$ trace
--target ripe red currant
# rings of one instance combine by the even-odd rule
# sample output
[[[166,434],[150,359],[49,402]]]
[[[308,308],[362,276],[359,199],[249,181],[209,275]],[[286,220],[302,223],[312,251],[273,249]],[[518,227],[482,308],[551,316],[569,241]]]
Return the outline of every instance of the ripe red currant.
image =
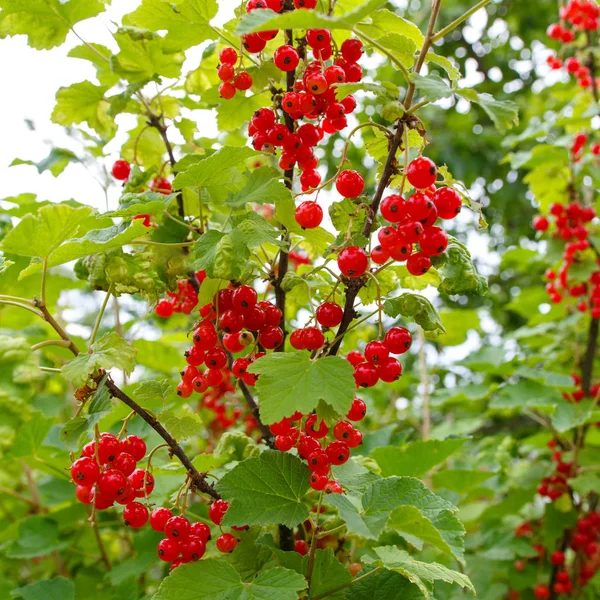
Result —
[[[191,525],[190,531],[190,535],[194,536],[198,538],[206,544],[211,538],[211,532],[210,527],[206,523],[200,522],[196,522]]]
[[[216,500],[210,505],[209,510],[209,516],[212,521],[217,525],[221,525],[223,519],[229,507],[229,502],[222,500]]]
[[[360,398],[355,398],[353,402],[349,411],[346,416],[349,420],[354,422],[361,421],[366,415],[366,404]]]
[[[390,383],[397,380],[401,376],[402,372],[402,367],[398,360],[394,358],[389,358],[382,362],[378,367],[378,375],[381,380],[385,382]]]
[[[266,349],[274,349],[280,346],[285,338],[283,332],[277,325],[267,325],[258,333],[258,342]]]
[[[351,170],[341,171],[336,180],[336,188],[339,193],[346,198],[355,198],[361,195],[364,189],[364,179],[357,171]]]
[[[312,472],[309,480],[309,484],[312,489],[318,491],[322,491],[326,486],[328,482],[328,478],[327,475],[322,474],[318,472]]]
[[[218,340],[217,332],[212,324],[203,324],[193,332],[193,340],[195,347],[202,351],[206,351],[214,347]]]
[[[296,540],[294,544],[294,551],[303,556],[307,555],[309,550],[309,546],[305,540]],[[316,0],[315,0],[315,4],[316,4]],[[301,0],[304,1],[306,0]]]
[[[323,48],[331,44],[331,34],[329,30],[325,29],[309,29],[306,33],[306,38],[308,45],[312,48]]]
[[[340,421],[334,426],[333,433],[336,440],[343,441],[347,441],[351,436],[355,430],[352,424],[347,421]]]
[[[126,506],[123,512],[123,516],[125,525],[137,529],[142,527],[148,522],[148,510],[145,505],[138,502],[132,502]]]
[[[364,356],[368,362],[376,366],[383,363],[388,359],[389,355],[389,351],[384,343],[380,341],[374,341],[368,343],[365,348]]]
[[[368,255],[366,253],[364,249],[356,246],[349,246],[341,250],[338,256],[337,262],[341,272],[346,276],[352,278],[357,278],[362,276],[367,270],[369,263]]]
[[[160,559],[166,562],[173,562],[178,558],[180,554],[180,550],[179,543],[173,540],[166,538],[159,542],[157,548],[157,552]]]
[[[206,550],[205,542],[198,537],[194,536],[191,536],[180,543],[180,549],[183,561],[186,562],[191,562],[200,560],[204,554]]]
[[[224,533],[217,538],[216,543],[217,549],[221,552],[226,553],[230,553],[234,550],[237,545],[238,541],[233,535],[228,533]]]
[[[232,309],[226,311],[219,316],[219,328],[226,333],[237,333],[241,331],[244,326],[244,318],[242,313]]]
[[[348,445],[343,441],[335,441],[327,446],[325,450],[331,464],[336,465],[341,465],[348,461],[350,455],[350,451]]]
[[[182,516],[174,516],[168,520],[165,525],[164,532],[167,538],[179,541],[186,539],[190,532],[191,525],[188,519]]]
[[[136,467],[136,461],[129,453],[121,452],[115,459],[112,464],[113,469],[117,470],[121,472],[127,477],[132,474]]]
[[[71,475],[74,482],[80,486],[90,487],[94,485],[98,479],[100,474],[99,468],[95,460],[90,457],[83,457],[76,460],[71,467]]]
[[[356,62],[361,58],[362,54],[362,49],[363,45],[361,41],[355,38],[351,38],[344,40],[340,48],[343,58],[347,61],[351,63]]]
[[[276,66],[282,71],[286,72],[293,71],[299,63],[299,57],[298,53],[294,47],[290,45],[282,45],[274,53],[273,58]]]
[[[410,349],[412,342],[412,335],[405,327],[392,327],[386,334],[384,338],[384,342],[391,354],[402,354],[406,352]]]
[[[151,494],[155,484],[153,475],[144,469],[136,469],[129,477],[129,481],[135,493],[136,497],[140,498]]]
[[[147,447],[143,439],[135,435],[128,436],[120,442],[120,451],[131,455],[137,463],[145,457]]]
[[[174,310],[174,306],[172,302],[165,299],[163,299],[158,302],[156,306],[155,311],[158,316],[162,318],[168,318],[173,315]]]
[[[318,423],[318,429],[314,429],[317,424],[317,414],[313,414],[308,417],[306,422],[305,429],[308,436],[318,439],[325,437],[329,433],[329,428],[323,419]]]
[[[150,517],[150,525],[152,529],[158,532],[164,533],[165,526],[168,520],[174,516],[169,508],[160,507],[155,509],[152,513]]]
[[[373,387],[377,382],[379,377],[378,375],[377,368],[368,362],[364,362],[355,367],[354,377],[357,387]]]
[[[437,176],[437,168],[435,164],[431,159],[424,157],[418,157],[409,164],[406,175],[410,184],[417,189],[425,189],[435,183]]]
[[[296,208],[295,215],[296,222],[304,229],[313,229],[317,227],[321,224],[323,217],[323,210],[315,201],[304,201]]]
[[[102,472],[98,478],[97,485],[98,491],[105,496],[115,499],[119,496],[125,493],[127,484],[127,478],[120,471],[112,470],[113,469]]]
[[[341,306],[334,302],[325,302],[317,308],[315,315],[318,322],[321,326],[329,328],[337,327],[342,322],[343,316],[343,310]]]
[[[112,171],[113,176],[118,180],[124,181],[128,179],[131,171],[131,166],[127,161],[119,159],[113,164]]]
[[[381,204],[381,214],[386,220],[392,223],[399,223],[404,221],[408,217],[407,202],[399,195],[394,194],[384,198]]]
[[[236,63],[238,59],[238,54],[235,48],[227,47],[220,51],[219,58],[220,63],[225,64],[230,64],[232,65]]]
[[[250,89],[253,83],[252,78],[250,74],[244,71],[240,73],[235,77],[234,81],[234,85],[237,90],[244,91]]]
[[[326,474],[329,472],[330,461],[326,452],[319,448],[311,453],[308,457],[308,465],[311,471]]]
[[[424,274],[430,269],[432,265],[431,260],[424,252],[417,252],[408,257],[407,262],[407,269],[412,275],[419,276]]]
[[[435,191],[432,199],[434,203],[440,218],[447,220],[452,219],[461,212],[462,202],[460,195],[453,188],[447,187],[442,187]]]
[[[224,82],[218,87],[219,94],[223,99],[228,100],[234,97],[236,93],[236,87],[232,83],[228,82]]]

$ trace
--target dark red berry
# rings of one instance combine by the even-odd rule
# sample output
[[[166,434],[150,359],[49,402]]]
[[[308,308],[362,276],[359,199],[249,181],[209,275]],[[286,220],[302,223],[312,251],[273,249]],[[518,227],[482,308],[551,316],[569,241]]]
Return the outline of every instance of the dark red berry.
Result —
[[[233,551],[237,545],[238,541],[233,535],[228,533],[224,533],[217,538],[216,543],[217,549],[221,552],[225,553],[229,553]]]

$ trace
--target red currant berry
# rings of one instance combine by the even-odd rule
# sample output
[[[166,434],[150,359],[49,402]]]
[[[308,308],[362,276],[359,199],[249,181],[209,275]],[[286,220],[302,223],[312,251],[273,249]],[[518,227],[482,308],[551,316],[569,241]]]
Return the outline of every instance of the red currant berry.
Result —
[[[312,489],[318,491],[322,491],[326,486],[328,482],[328,478],[327,475],[322,474],[318,472],[312,472],[309,480],[309,484]]]
[[[352,435],[355,430],[353,425],[347,421],[340,421],[334,426],[333,433],[336,440],[343,441],[347,442],[347,441]]]
[[[135,493],[136,497],[140,498],[151,494],[155,484],[153,475],[144,469],[136,469],[129,477],[129,481]]]
[[[420,192],[416,192],[413,196],[410,197],[406,203],[406,208],[410,216],[413,220],[420,221],[427,218],[431,209],[434,205],[433,201],[424,194]]]
[[[295,215],[296,222],[304,229],[313,229],[317,227],[321,224],[323,217],[323,210],[315,201],[304,201],[296,208]]]
[[[446,220],[452,219],[460,213],[462,205],[462,201],[460,195],[453,188],[447,187],[442,187],[435,191],[432,199],[435,205],[439,217]]]
[[[203,324],[193,332],[193,341],[196,348],[203,351],[209,350],[215,346],[218,340],[218,335],[213,325],[211,324]]]
[[[280,346],[284,339],[283,331],[278,326],[272,325],[267,325],[258,333],[258,342],[266,349],[274,349]]]
[[[206,523],[200,522],[196,522],[191,525],[190,531],[190,535],[198,538],[206,544],[211,538],[211,532],[210,528]]]
[[[265,325],[277,325],[281,322],[282,316],[281,310],[270,302],[264,301],[257,304],[264,311],[265,317]]]
[[[305,169],[300,176],[300,181],[303,191],[307,191],[310,189],[318,187],[321,181],[321,177],[318,171],[314,169]]]
[[[274,52],[273,58],[276,66],[282,71],[286,72],[293,71],[297,66],[299,62],[299,57],[298,53],[294,47],[289,45],[283,45]]]
[[[94,485],[98,479],[100,474],[99,467],[94,459],[89,457],[83,457],[76,460],[71,467],[71,475],[74,482],[80,486],[90,487]]]
[[[320,444],[316,438],[303,434],[301,434],[301,437],[297,447],[299,456],[302,458],[307,459],[314,452],[321,449]]]
[[[176,389],[177,391],[177,395],[182,398],[187,398],[191,396],[194,390],[194,386],[193,388],[191,384],[185,382],[181,382],[177,387]]]
[[[410,184],[417,189],[425,189],[435,183],[437,176],[437,168],[435,164],[431,159],[424,157],[418,157],[409,164],[406,175]]]
[[[379,230],[377,236],[382,248],[388,250],[399,243],[398,231],[394,227],[386,226]]]
[[[235,70],[233,66],[229,64],[222,64],[218,69],[217,74],[220,80],[224,82],[227,82],[234,78],[235,74]]]
[[[308,457],[308,465],[311,471],[326,474],[329,472],[330,461],[326,452],[319,448],[311,453]]]
[[[217,548],[220,552],[225,553],[230,553],[234,550],[237,545],[238,541],[233,535],[228,533],[224,533],[217,538],[216,543]]]
[[[128,454],[132,456],[137,463],[145,457],[147,447],[143,439],[135,435],[130,435],[120,442],[120,451]]]
[[[308,436],[318,439],[325,437],[329,433],[329,428],[323,419],[321,420],[317,429],[314,428],[317,424],[317,414],[313,414],[308,417],[306,422],[305,429]]]
[[[200,560],[204,554],[206,550],[205,542],[198,537],[194,536],[191,536],[180,543],[180,549],[183,561],[186,562],[192,562]]]
[[[308,45],[312,48],[323,48],[331,44],[331,34],[329,30],[325,29],[309,29],[306,33],[306,38]]]
[[[219,370],[224,368],[227,364],[227,355],[225,351],[221,348],[214,348],[207,351],[206,356],[206,366],[210,369]]]
[[[335,493],[339,494],[343,494],[343,489],[340,484],[334,481],[329,481],[326,485],[324,489],[325,492],[329,494]]]
[[[180,516],[174,516],[166,522],[164,532],[167,538],[181,541],[189,536],[191,525],[187,518]]]
[[[354,429],[351,434],[349,438],[346,441],[347,445],[348,443],[349,448],[355,448],[359,446],[362,442],[363,437],[361,432],[359,430],[355,429]]]
[[[550,223],[546,217],[539,215],[534,218],[532,224],[533,228],[543,233],[547,231],[549,228]]]
[[[125,525],[137,529],[142,527],[148,522],[148,509],[142,504],[138,502],[132,502],[126,506],[123,512],[123,516]]]
[[[417,242],[417,241],[422,234],[424,229],[421,223],[417,221],[408,221],[398,226],[398,235],[399,241],[403,244],[407,244],[409,245]]]
[[[236,63],[238,59],[238,54],[235,48],[227,47],[220,51],[219,58],[220,63],[224,64],[228,64],[232,65]]]
[[[222,500],[216,500],[210,505],[209,510],[209,518],[217,525],[221,525],[223,519],[229,507],[229,502]]]
[[[362,276],[367,270],[369,263],[368,255],[366,253],[364,249],[356,246],[350,246],[343,249],[338,256],[337,262],[341,272],[346,276],[352,278],[357,278]]]
[[[357,171],[351,170],[341,171],[336,180],[336,188],[339,193],[346,198],[355,198],[361,195],[364,189],[364,179]]]
[[[421,252],[417,252],[408,257],[407,262],[407,269],[411,275],[419,276],[424,274],[432,267],[431,259],[425,253]]]
[[[304,329],[297,329],[292,332],[290,336],[290,343],[294,349],[299,350],[305,350],[306,346],[304,342]]]
[[[320,349],[324,344],[325,339],[323,333],[319,328],[315,327],[306,327],[304,329],[302,341],[306,349],[311,351]]]
[[[204,351],[194,345],[193,347],[187,350],[184,354],[187,363],[191,366],[198,367],[204,363],[205,355]]]
[[[341,465],[348,461],[350,455],[350,451],[348,445],[343,441],[335,441],[329,444],[325,450],[331,464],[336,465]]]
[[[402,372],[402,367],[398,360],[394,358],[388,358],[387,360],[382,362],[378,367],[378,375],[381,380],[385,382],[390,383],[397,380],[401,376]]]
[[[364,362],[355,367],[354,377],[357,387],[373,387],[377,382],[379,377],[378,375],[377,368],[368,362]]]
[[[325,302],[319,306],[316,311],[316,318],[319,324],[323,327],[330,328],[337,327],[342,322],[343,316],[343,310],[341,306],[334,302]]]
[[[304,540],[296,540],[294,546],[294,551],[301,555],[301,556],[305,556],[308,554],[309,548],[308,543]],[[306,0],[302,0],[300,1],[304,1]],[[315,0],[315,4],[316,4],[316,0]]]
[[[256,128],[260,131],[266,132],[270,130],[274,126],[276,121],[276,117],[274,111],[268,108],[261,108],[256,110],[253,114],[252,118],[252,122]]]
[[[119,496],[125,493],[127,484],[127,478],[119,471],[113,470],[104,471],[98,478],[97,486],[100,493],[106,496],[115,499]]]
[[[406,201],[400,196],[395,194],[387,197],[381,202],[381,213],[384,219],[392,223],[400,223],[407,219],[408,215],[408,210]]]
[[[113,468],[123,473],[127,477],[132,474],[136,467],[136,462],[134,458],[129,454],[123,452],[118,455],[113,462],[112,465]]]
[[[180,554],[180,550],[179,543],[173,540],[166,538],[159,542],[157,548],[157,552],[160,559],[166,562],[173,562],[178,558]]]
[[[224,376],[222,371],[218,369],[213,369],[211,368],[206,371],[206,381],[208,385],[212,387],[216,387],[222,384],[224,380]]]
[[[219,328],[226,333],[237,333],[241,331],[244,326],[244,318],[242,313],[232,309],[226,311],[219,316]]]
[[[92,504],[94,499],[94,489],[91,487],[86,487],[78,485],[76,488],[76,497],[78,501],[84,504]]]
[[[366,416],[366,404],[360,398],[355,398],[348,413],[347,412],[346,418],[350,420],[355,422],[360,421]]]
[[[429,256],[439,255],[445,251],[448,245],[448,237],[445,231],[438,227],[431,227],[425,230],[419,239],[419,245],[424,253]]]
[[[256,54],[260,52],[266,47],[267,40],[261,38],[259,34],[254,33],[242,36],[242,43],[246,51],[252,54]]]
[[[383,249],[382,245],[376,245],[372,250],[370,256],[371,261],[376,264],[381,265],[385,263],[389,260],[391,256],[388,251]]]
[[[362,49],[363,45],[361,41],[355,38],[345,39],[340,48],[343,58],[350,63],[357,62],[361,58],[362,54]]]
[[[384,338],[384,342],[390,353],[395,354],[403,354],[409,350],[412,344],[412,335],[405,327],[392,327],[386,334]]]
[[[323,74],[319,73],[312,73],[307,75],[305,80],[307,88],[310,92],[312,94],[317,96],[325,93],[328,88],[328,84],[327,80]]]
[[[162,318],[168,318],[173,315],[174,310],[174,306],[172,302],[168,300],[164,299],[159,301],[155,308],[156,315]]]
[[[228,82],[224,82],[218,87],[219,94],[223,99],[227,100],[231,99],[235,96],[236,92],[236,87],[232,83]]]
[[[356,350],[353,350],[347,354],[346,359],[355,367],[359,364],[363,363],[365,360],[363,354]]]
[[[243,311],[256,305],[258,300],[258,295],[255,289],[246,285],[242,285],[235,290],[232,299],[233,308],[238,310]]]
[[[131,165],[126,161],[121,159],[116,161],[113,165],[112,170],[113,177],[118,180],[123,181],[128,180],[131,170]]]
[[[160,507],[155,509],[152,513],[150,517],[150,525],[152,529],[160,533],[164,533],[165,526],[168,520],[172,518],[173,516],[172,512],[168,508]]]
[[[287,435],[277,435],[275,439],[275,445],[277,449],[283,452],[286,452],[292,449],[294,446],[295,441],[293,436]]]
[[[107,433],[102,433],[100,439],[98,446],[98,457],[100,464],[104,465],[112,462],[120,452],[120,444],[117,438],[113,434]]]
[[[240,73],[235,77],[234,81],[234,85],[237,90],[244,91],[250,89],[253,83],[252,78],[250,74],[244,71]]]
[[[374,341],[368,343],[365,348],[364,356],[368,362],[376,366],[383,363],[388,359],[389,355],[389,351],[384,343],[379,341]]]

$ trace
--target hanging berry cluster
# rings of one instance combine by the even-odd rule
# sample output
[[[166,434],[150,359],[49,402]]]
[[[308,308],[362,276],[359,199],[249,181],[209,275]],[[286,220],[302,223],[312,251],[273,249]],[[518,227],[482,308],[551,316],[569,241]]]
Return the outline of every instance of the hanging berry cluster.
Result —
[[[298,411],[291,416],[269,426],[275,437],[275,445],[281,452],[286,452],[296,448],[299,456],[306,461],[311,471],[309,483],[312,489],[329,493],[343,493],[342,487],[335,480],[331,472],[331,466],[338,466],[347,462],[350,456],[350,449],[358,447],[362,442],[362,433],[354,427],[350,421],[356,422],[362,420],[366,414],[366,405],[362,400],[355,398],[350,410],[346,416],[347,420],[342,420],[336,423],[331,430],[324,420],[319,420],[316,414],[304,415]]]
[[[96,510],[105,510],[113,506],[115,502],[126,506],[123,515],[126,524],[134,528],[142,527],[148,521],[148,511],[145,505],[134,500],[141,498],[147,498],[154,489],[154,479],[151,473],[141,468],[136,468],[137,463],[143,459],[146,453],[146,444],[139,436],[131,435],[120,441],[114,434],[106,432],[100,434],[98,445],[94,440],[85,445],[79,458],[71,465],[71,476],[76,485],[76,496],[79,501],[85,504],[93,505]]]
[[[584,312],[590,311],[593,318],[600,318],[600,270],[594,271],[583,279],[579,276],[580,267],[591,261],[597,261],[597,257],[588,240],[589,232],[596,214],[595,210],[591,207],[583,206],[576,201],[566,205],[557,203],[551,205],[548,218],[540,215],[534,218],[533,225],[535,229],[543,233],[551,231],[552,237],[566,242],[561,264],[558,269],[548,269],[545,274],[547,281],[546,289],[552,303],[557,304],[570,298],[574,300],[577,310]]]
[[[587,89],[594,85],[598,88],[599,82],[592,80],[591,70],[586,64],[591,56],[586,44],[573,44],[576,40],[576,33],[583,32],[591,33],[598,30],[600,7],[594,2],[590,0],[571,0],[560,12],[561,22],[550,25],[547,31],[548,37],[569,46],[562,48],[559,54],[564,58],[551,56],[547,58],[548,65],[553,69],[557,70],[564,67],[570,75],[575,76],[580,87]],[[571,48],[575,51],[574,55],[565,59],[564,54]]]
[[[600,384],[591,385],[589,395],[585,391],[582,386],[582,380],[580,376],[576,374],[571,374],[575,387],[574,391],[567,392],[563,392],[563,398],[568,401],[578,403],[582,401],[586,396],[595,399],[600,392]]]

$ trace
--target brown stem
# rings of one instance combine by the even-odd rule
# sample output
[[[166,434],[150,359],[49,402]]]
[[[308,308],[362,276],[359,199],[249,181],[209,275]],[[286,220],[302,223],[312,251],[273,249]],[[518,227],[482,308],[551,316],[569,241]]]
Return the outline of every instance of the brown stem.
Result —
[[[239,380],[239,386],[250,410],[256,421],[261,432],[262,438],[271,449],[275,448],[274,437],[269,428],[269,427],[262,423],[259,412],[259,408],[247,385],[241,380]]]
[[[587,345],[581,368],[582,376],[582,387],[586,395],[589,396],[593,378],[593,369],[597,351],[599,328],[600,321],[597,319],[592,319],[589,326]]]
[[[195,488],[209,495],[215,499],[221,498],[212,484],[208,484],[204,475],[199,473],[183,450],[176,441],[155,417],[151,415],[126,394],[109,378],[106,381],[106,385],[112,396],[118,399],[128,406],[153,428],[169,446],[172,452],[186,468],[189,476]],[[69,348],[75,356],[80,354],[79,350],[64,330],[56,321],[49,312],[46,306],[39,301],[35,300],[36,307],[42,312],[45,320],[49,323],[62,339],[70,342]]]
[[[100,553],[102,561],[109,572],[112,568],[111,563],[102,540],[97,522],[95,520],[92,522],[92,526],[96,540]]]

